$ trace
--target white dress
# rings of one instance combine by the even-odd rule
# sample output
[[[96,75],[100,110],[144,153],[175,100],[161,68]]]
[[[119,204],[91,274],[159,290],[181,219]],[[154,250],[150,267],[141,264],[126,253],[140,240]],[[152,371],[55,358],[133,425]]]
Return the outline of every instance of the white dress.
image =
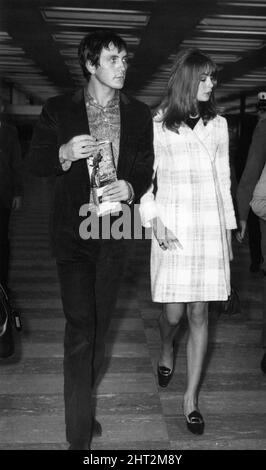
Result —
[[[151,288],[153,302],[185,302],[226,300],[230,292],[230,273],[229,252],[226,237],[226,229],[236,229],[236,222],[230,190],[230,175],[228,145],[228,131],[226,119],[221,116],[217,116],[205,126],[201,118],[193,129],[184,124],[179,129],[179,133],[173,132],[163,127],[159,120],[154,119],[154,148],[155,152],[154,173],[157,177],[157,194],[153,195],[153,184],[141,199],[140,212],[143,226],[148,227],[151,219],[156,216],[160,216],[165,226],[174,232],[184,249],[162,250],[152,234],[151,261]]]

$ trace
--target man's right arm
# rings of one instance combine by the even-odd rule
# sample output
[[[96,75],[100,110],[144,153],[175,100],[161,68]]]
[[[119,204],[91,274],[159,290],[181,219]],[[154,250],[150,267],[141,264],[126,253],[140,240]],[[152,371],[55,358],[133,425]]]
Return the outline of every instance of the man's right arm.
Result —
[[[95,138],[88,134],[77,135],[71,138],[68,142],[60,144],[58,139],[59,131],[59,123],[55,109],[55,105],[52,105],[49,99],[43,109],[35,128],[28,156],[28,166],[30,171],[37,176],[41,176],[62,175],[71,168],[73,162],[90,157],[97,147],[97,143]]]

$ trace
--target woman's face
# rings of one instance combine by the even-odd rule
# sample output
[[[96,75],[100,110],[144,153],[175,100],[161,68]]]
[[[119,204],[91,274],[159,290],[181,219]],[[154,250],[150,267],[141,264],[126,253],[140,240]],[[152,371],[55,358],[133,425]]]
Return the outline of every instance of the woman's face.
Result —
[[[214,82],[213,78],[210,74],[206,73],[203,73],[200,78],[200,82],[198,87],[197,96],[197,100],[200,102],[207,102],[209,99],[211,95],[214,84]]]

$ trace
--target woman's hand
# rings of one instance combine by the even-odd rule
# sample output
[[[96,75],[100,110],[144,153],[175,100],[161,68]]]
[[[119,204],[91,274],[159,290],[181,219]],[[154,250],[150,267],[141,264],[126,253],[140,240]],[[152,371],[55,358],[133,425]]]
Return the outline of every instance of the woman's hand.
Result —
[[[161,249],[166,250],[168,249],[171,250],[178,248],[183,249],[182,245],[172,231],[165,226],[159,217],[158,217],[154,219],[153,220],[153,231]]]

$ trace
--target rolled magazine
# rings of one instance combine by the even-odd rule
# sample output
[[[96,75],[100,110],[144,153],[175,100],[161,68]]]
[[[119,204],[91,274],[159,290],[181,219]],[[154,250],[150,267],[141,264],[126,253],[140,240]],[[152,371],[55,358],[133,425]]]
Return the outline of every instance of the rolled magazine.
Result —
[[[93,158],[93,165],[91,177],[91,182],[93,198],[94,203],[96,207],[96,211],[98,216],[100,216],[112,213],[116,213],[123,209],[120,202],[102,201],[102,196],[105,186],[117,180],[117,176],[112,149],[112,145],[110,141],[106,140],[107,141],[99,141],[97,147],[96,151]]]

